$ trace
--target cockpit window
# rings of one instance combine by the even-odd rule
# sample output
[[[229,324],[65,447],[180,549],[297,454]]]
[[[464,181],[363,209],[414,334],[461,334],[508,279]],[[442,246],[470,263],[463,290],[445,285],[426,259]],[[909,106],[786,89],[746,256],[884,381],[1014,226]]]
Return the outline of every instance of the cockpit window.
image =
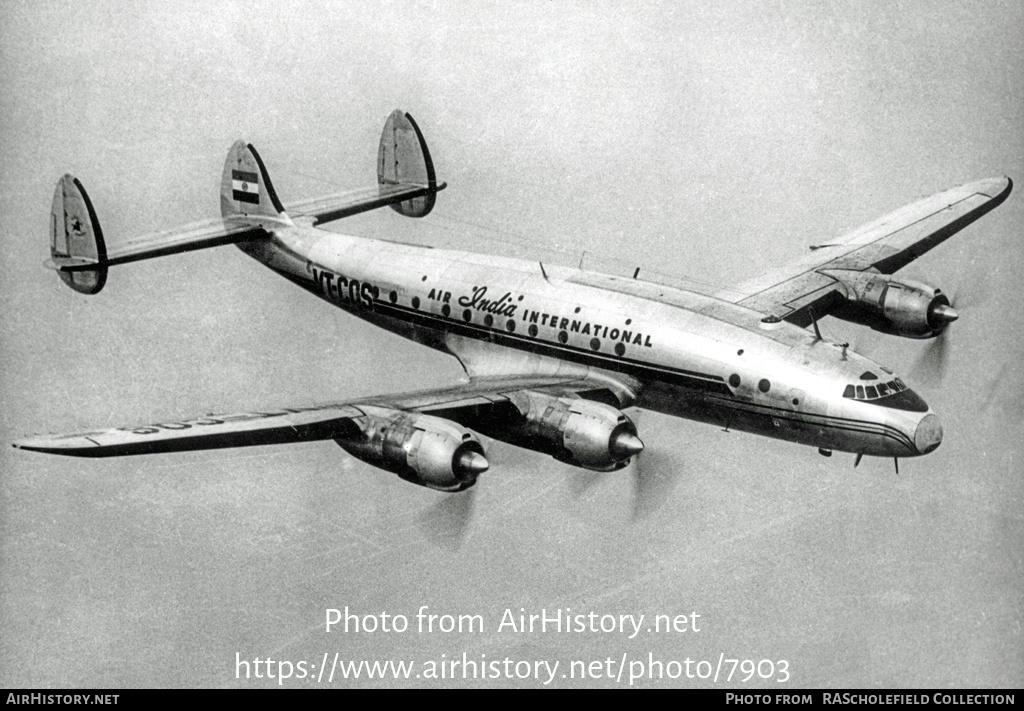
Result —
[[[876,386],[850,385],[846,386],[843,393],[844,398],[867,401],[871,403],[893,408],[917,412],[926,412],[928,408],[927,404],[917,395],[905,385],[901,379],[896,378],[886,383],[881,383]]]

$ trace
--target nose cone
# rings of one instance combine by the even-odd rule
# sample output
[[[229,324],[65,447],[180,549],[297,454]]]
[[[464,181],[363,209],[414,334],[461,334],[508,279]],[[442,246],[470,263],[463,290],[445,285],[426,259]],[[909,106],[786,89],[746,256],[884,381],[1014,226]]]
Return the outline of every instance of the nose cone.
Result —
[[[914,442],[916,447],[920,454],[926,454],[936,449],[942,441],[942,428],[938,417],[934,414],[928,414],[921,420],[916,429],[914,437]]]
[[[622,460],[638,454],[644,450],[644,444],[636,435],[626,431],[622,431],[613,438],[610,444],[610,451],[617,459]]]
[[[483,455],[475,451],[467,449],[460,454],[456,460],[455,475],[458,480],[464,483],[468,483],[475,480],[477,476],[486,471],[489,467],[489,462]]]

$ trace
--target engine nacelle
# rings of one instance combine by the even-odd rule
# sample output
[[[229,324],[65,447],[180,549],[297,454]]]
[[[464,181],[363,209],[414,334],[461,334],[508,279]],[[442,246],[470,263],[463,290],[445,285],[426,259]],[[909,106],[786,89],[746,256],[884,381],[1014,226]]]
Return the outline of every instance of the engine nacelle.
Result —
[[[462,491],[474,485],[477,477],[489,467],[481,442],[473,432],[451,421],[432,416],[372,406],[359,406],[366,416],[353,419],[355,427],[351,433],[334,440],[352,456],[379,468],[396,473],[407,481],[438,490],[452,492]]]
[[[832,311],[831,315],[841,319],[865,325],[882,332],[917,339],[937,337],[952,322],[958,318],[958,314],[950,305],[949,299],[938,289],[919,282],[891,275],[844,270],[822,270],[822,273],[836,279],[845,289],[846,304]]]
[[[618,409],[605,404],[577,398],[563,398],[532,391],[519,391],[508,396],[521,415],[518,421],[493,423],[486,434],[495,438],[515,445],[549,454],[561,461],[596,471],[611,471],[627,466],[631,457],[643,450],[643,444],[638,437],[636,425]]]

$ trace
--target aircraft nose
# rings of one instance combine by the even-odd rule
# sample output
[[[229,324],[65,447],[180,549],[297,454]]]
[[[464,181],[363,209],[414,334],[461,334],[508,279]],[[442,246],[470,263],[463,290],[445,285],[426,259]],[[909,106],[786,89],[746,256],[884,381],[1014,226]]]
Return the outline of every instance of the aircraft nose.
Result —
[[[942,437],[943,431],[938,417],[934,414],[927,414],[919,423],[915,431],[914,440],[915,445],[920,454],[926,454],[936,449],[942,441]]]

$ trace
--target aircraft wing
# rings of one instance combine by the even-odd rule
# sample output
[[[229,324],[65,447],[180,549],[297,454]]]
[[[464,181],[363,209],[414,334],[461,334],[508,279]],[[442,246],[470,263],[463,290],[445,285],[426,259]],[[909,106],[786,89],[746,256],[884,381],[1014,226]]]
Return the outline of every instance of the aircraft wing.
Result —
[[[346,403],[314,405],[228,414],[215,414],[122,427],[67,434],[34,436],[14,443],[13,447],[30,451],[81,457],[108,457],[302,442],[343,438],[358,430],[357,419],[365,415],[364,406],[430,414],[452,420],[471,428],[476,418],[500,416],[502,408],[511,407],[510,395],[523,390],[538,390],[559,395],[582,395],[590,397],[621,397],[622,390],[609,388],[609,384],[591,378],[516,377],[512,378],[480,378],[455,387],[362,399]]]
[[[813,247],[811,253],[790,264],[720,292],[718,297],[803,326],[812,323],[808,310],[812,306],[816,316],[823,316],[843,300],[840,283],[823,270],[873,270],[883,274],[892,274],[1002,203],[1012,191],[1012,180],[1005,177],[978,181],[939,193],[906,206],[827,244]]]

